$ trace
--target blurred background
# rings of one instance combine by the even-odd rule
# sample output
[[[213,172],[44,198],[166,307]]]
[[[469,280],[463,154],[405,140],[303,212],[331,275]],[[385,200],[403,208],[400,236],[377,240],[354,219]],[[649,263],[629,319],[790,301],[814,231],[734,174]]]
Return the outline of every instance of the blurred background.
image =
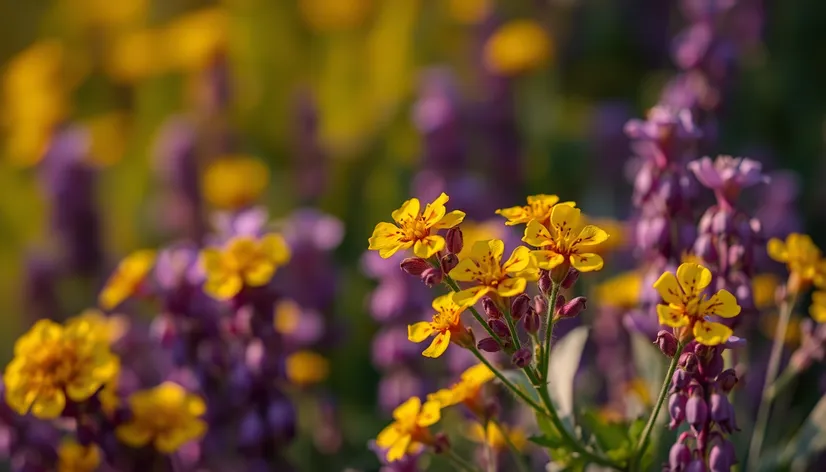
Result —
[[[365,445],[385,423],[395,398],[413,389],[408,378],[387,379],[388,363],[376,354],[395,342],[384,326],[415,293],[364,252],[373,227],[410,195],[432,198],[443,190],[451,194],[451,207],[465,209],[481,235],[505,231],[484,224],[496,208],[521,204],[527,194],[553,193],[577,202],[593,217],[623,220],[631,214],[631,150],[622,128],[628,119],[644,116],[692,50],[678,47],[696,40],[682,36],[691,5],[723,3],[710,0],[284,0],[116,0],[0,1],[0,61],[2,68],[0,179],[0,304],[3,308],[0,359],[10,359],[13,340],[39,317],[62,318],[94,305],[98,289],[119,258],[136,249],[163,245],[182,238],[203,239],[213,210],[234,210],[256,202],[265,205],[274,219],[307,222],[296,235],[324,256],[296,262],[285,271],[317,270],[316,286],[292,287],[310,299],[325,293],[325,322],[339,334],[322,352],[330,360],[329,374],[320,379],[337,417],[335,439],[313,437],[315,426],[307,426],[289,453],[306,470],[351,467],[374,471],[378,463]],[[714,118],[703,155],[731,154],[759,159],[777,184],[745,195],[746,206],[763,212],[764,228],[772,232],[772,203],[785,202],[798,213],[782,215],[787,229],[814,230],[826,224],[824,139],[826,134],[826,5],[816,0],[776,1],[742,0],[720,20],[724,47],[716,53],[725,71],[725,87],[710,91],[703,111]],[[151,308],[127,307],[138,317],[152,318]],[[609,262],[621,267],[632,251]],[[826,232],[812,233],[822,248]],[[428,305],[427,294],[410,303]]]

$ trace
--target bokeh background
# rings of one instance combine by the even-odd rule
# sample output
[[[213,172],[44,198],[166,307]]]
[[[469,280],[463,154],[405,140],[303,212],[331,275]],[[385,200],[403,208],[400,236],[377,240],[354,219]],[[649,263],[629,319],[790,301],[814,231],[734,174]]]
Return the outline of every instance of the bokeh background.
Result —
[[[308,471],[350,466],[369,470],[377,465],[366,444],[388,417],[379,406],[381,372],[372,358],[383,300],[375,295],[377,273],[364,256],[371,229],[410,195],[431,196],[444,188],[476,222],[492,217],[493,209],[520,204],[526,195],[549,192],[577,202],[593,216],[623,220],[630,215],[629,143],[622,130],[627,119],[644,116],[676,69],[672,54],[674,39],[686,24],[680,2],[661,0],[232,0],[217,2],[188,0],[3,0],[0,4],[0,62],[2,66],[2,149],[0,153],[0,304],[3,308],[0,360],[9,360],[13,340],[39,316],[65,317],[93,305],[104,276],[128,252],[204,233],[203,222],[192,216],[260,201],[275,219],[288,217],[300,208],[313,207],[335,218],[309,232],[322,248],[334,248],[324,263],[325,287],[303,287],[333,294],[327,321],[341,335],[323,352],[331,361],[324,388],[335,407],[340,438],[322,456],[308,425],[290,453]],[[826,200],[824,144],[826,137],[826,5],[817,0],[778,1],[741,0],[725,26],[727,83],[720,106],[714,107],[714,140],[702,153],[744,155],[761,161],[778,184],[745,195],[746,205],[758,209],[782,200],[795,209],[793,229],[809,230],[823,247]],[[81,132],[62,145],[87,149],[82,165],[49,166],[47,149],[57,129]],[[71,256],[72,241],[98,247],[90,254]],[[77,200],[94,202],[92,214],[71,204]],[[137,317],[152,317],[151,309],[130,306]],[[63,275],[47,294],[43,284],[59,273]],[[198,157],[180,164],[187,152]]]

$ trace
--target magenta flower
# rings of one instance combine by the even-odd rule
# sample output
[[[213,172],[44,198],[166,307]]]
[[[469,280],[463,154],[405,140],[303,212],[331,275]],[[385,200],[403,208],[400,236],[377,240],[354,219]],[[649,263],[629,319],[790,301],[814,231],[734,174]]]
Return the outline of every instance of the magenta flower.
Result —
[[[762,183],[767,183],[770,179],[762,173],[762,164],[752,159],[720,155],[713,161],[707,156],[689,163],[688,167],[695,175],[700,183],[706,187],[715,191],[719,198],[724,198],[728,204],[744,189]]]

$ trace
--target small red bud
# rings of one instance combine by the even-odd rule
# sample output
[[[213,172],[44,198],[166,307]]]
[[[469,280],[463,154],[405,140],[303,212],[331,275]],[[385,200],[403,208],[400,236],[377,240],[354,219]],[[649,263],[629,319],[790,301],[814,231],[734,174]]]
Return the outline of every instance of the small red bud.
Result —
[[[533,308],[538,315],[544,317],[547,311],[548,307],[547,299],[541,295],[536,295],[533,299]]]
[[[727,369],[722,372],[718,375],[717,380],[718,384],[724,393],[729,393],[734,387],[738,382],[738,378],[736,372],[732,369]]]
[[[430,267],[421,274],[421,279],[427,287],[431,288],[441,283],[443,279],[443,274],[441,269]]]
[[[415,276],[421,276],[423,272],[433,267],[425,259],[414,257],[404,259],[400,264],[400,268],[405,272],[410,275]]]
[[[526,331],[531,334],[536,334],[539,330],[541,322],[540,316],[534,311],[532,309],[523,319],[523,324]]]
[[[580,273],[579,271],[573,268],[570,268],[567,274],[561,283],[562,288],[567,289],[571,288],[575,284],[579,277]]]
[[[488,324],[491,329],[494,333],[500,337],[505,338],[510,337],[510,331],[508,327],[505,322],[500,319],[488,319]]]
[[[451,446],[449,438],[446,433],[442,432],[438,432],[434,437],[432,445],[435,454],[440,454],[444,453],[449,450]]]
[[[660,330],[658,333],[654,344],[657,344],[659,348],[663,354],[670,358],[674,356],[677,350],[678,342],[676,338],[670,331],[666,330]]]
[[[483,297],[482,300],[483,309],[489,319],[500,319],[503,315],[493,300],[489,297]]]
[[[511,314],[514,320],[519,320],[529,312],[530,308],[531,300],[528,295],[523,293],[513,299],[511,307]]]
[[[477,348],[483,351],[493,353],[501,351],[501,347],[492,337],[488,337],[480,340],[477,344]]]
[[[462,251],[463,247],[463,235],[461,230],[458,226],[450,229],[446,232],[445,238],[446,242],[446,248],[449,253],[453,254],[457,254]]]
[[[443,273],[447,274],[454,268],[458,265],[459,261],[458,256],[452,253],[448,253],[440,259],[441,266]]]
[[[538,284],[541,291],[546,294],[550,293],[552,286],[552,282],[550,274],[547,270],[541,270],[539,279]]]
[[[513,364],[519,368],[523,368],[530,364],[532,358],[532,354],[530,350],[526,347],[522,347],[513,354],[512,359]]]
[[[563,305],[557,309],[557,316],[560,318],[572,318],[577,316],[586,308],[587,298],[579,296],[581,297],[576,297]]]

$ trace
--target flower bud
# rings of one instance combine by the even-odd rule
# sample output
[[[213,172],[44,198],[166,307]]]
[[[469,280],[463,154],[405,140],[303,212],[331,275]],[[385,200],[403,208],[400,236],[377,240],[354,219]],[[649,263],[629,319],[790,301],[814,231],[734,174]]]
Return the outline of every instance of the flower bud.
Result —
[[[709,378],[714,378],[722,372],[724,365],[724,361],[720,352],[718,349],[712,349],[710,355],[705,357],[704,361],[699,363],[699,370],[701,374]]]
[[[442,271],[447,274],[454,268],[458,265],[459,261],[458,256],[453,253],[448,253],[441,258],[440,262]]]
[[[580,273],[576,268],[570,268],[566,276],[561,283],[561,287],[565,289],[569,289],[575,284],[579,277]]]
[[[531,351],[526,347],[522,347],[514,353],[512,357],[512,361],[515,366],[519,368],[523,368],[529,365],[531,361],[532,355]]]
[[[501,351],[501,347],[492,337],[488,337],[480,340],[477,344],[477,348],[483,351],[493,353]]]
[[[488,319],[488,324],[492,331],[498,336],[505,338],[510,337],[510,331],[508,327],[505,322],[500,319]]]
[[[576,297],[563,305],[557,308],[556,313],[559,318],[572,318],[578,316],[582,311],[586,309],[587,298],[581,296],[580,297]]]
[[[717,378],[717,382],[719,386],[724,393],[729,393],[734,387],[738,382],[738,378],[734,369],[727,369],[720,373]]]
[[[461,347],[468,349],[472,348],[476,343],[474,334],[470,327],[466,327],[463,332],[461,330],[457,332],[452,336],[450,341]]]
[[[687,472],[706,472],[705,466],[702,460],[698,459],[695,459],[688,464],[684,470]]]
[[[710,415],[712,420],[719,424],[722,430],[730,435],[734,431],[739,429],[736,424],[733,407],[726,396],[715,391],[710,397],[709,403],[710,405]]]
[[[432,267],[430,263],[424,259],[416,257],[411,257],[403,260],[400,264],[400,268],[405,272],[410,275],[415,276],[421,276],[423,272]]]
[[[679,365],[687,372],[692,374],[697,372],[699,362],[696,355],[690,352],[685,352],[680,355]]]
[[[724,440],[711,447],[708,458],[709,472],[729,472],[732,466],[736,463],[736,459],[733,447],[729,441]]]
[[[441,283],[443,278],[443,274],[441,270],[433,267],[430,267],[424,271],[421,275],[421,279],[427,287],[431,288]]]
[[[434,437],[432,446],[436,454],[441,454],[447,452],[450,448],[450,443],[449,438],[446,433],[442,432],[438,432]]]
[[[541,295],[536,295],[533,299],[533,307],[534,311],[542,317],[544,317],[547,312],[548,306],[547,299]]]
[[[690,397],[686,403],[685,418],[691,426],[695,433],[704,428],[708,415],[708,408],[705,401],[701,395],[697,395],[695,394]]]
[[[550,293],[552,286],[552,282],[549,271],[545,270],[541,270],[538,285],[541,291],[545,294]]]
[[[666,330],[660,330],[654,343],[657,344],[662,353],[671,358],[675,355],[678,345],[677,340],[671,332]]]
[[[670,396],[668,406],[671,419],[669,426],[669,428],[673,430],[680,426],[685,419],[687,398],[685,394],[679,393]]]
[[[503,317],[502,313],[496,305],[494,301],[489,297],[483,297],[482,300],[483,309],[489,319],[499,319]]]
[[[679,471],[684,470],[693,457],[689,449],[683,442],[676,442],[671,448],[669,454],[669,470],[674,471]]]
[[[690,380],[690,375],[684,370],[680,369],[676,369],[673,375],[672,374],[671,385],[672,391],[677,391],[685,389],[688,384]]]
[[[530,297],[526,294],[522,293],[513,299],[511,307],[511,315],[514,320],[519,320],[530,312],[531,308],[531,301]]]
[[[541,320],[539,315],[535,310],[531,310],[523,319],[523,324],[526,331],[530,334],[535,334],[539,331]]]
[[[458,226],[450,229],[446,232],[445,238],[446,242],[446,248],[448,253],[453,254],[457,254],[461,252],[463,248],[463,235],[461,230]]]

